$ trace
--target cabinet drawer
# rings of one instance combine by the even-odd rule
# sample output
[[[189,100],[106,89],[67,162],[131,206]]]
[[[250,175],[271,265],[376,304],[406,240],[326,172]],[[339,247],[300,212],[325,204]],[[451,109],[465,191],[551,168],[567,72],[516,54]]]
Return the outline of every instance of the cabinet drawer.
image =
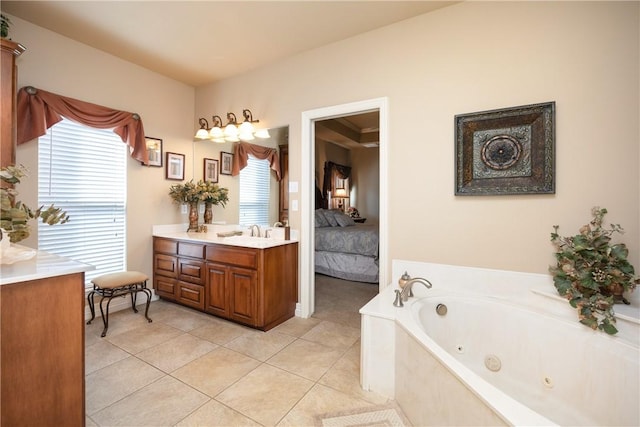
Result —
[[[154,274],[157,274],[165,276],[174,278],[178,277],[178,272],[177,257],[161,254],[154,254]]]
[[[168,299],[175,300],[175,295],[177,280],[157,275],[154,275],[154,279],[153,286],[156,294],[160,296]]]
[[[204,310],[205,304],[205,297],[204,286],[196,285],[189,283],[178,281],[176,292],[177,292],[176,299],[180,303],[200,310]]]
[[[226,264],[256,269],[258,262],[258,250],[256,249],[218,245],[210,245],[206,247],[206,259],[209,261],[218,262]]]
[[[180,255],[192,257],[202,259],[204,258],[204,245],[200,244],[189,243],[183,242],[178,242],[178,254]]]
[[[170,254],[177,254],[178,241],[176,241],[159,238],[154,238],[153,244],[153,248],[155,252],[160,252]]]
[[[178,278],[185,281],[196,284],[203,285],[205,281],[205,266],[204,261],[200,261],[191,259],[183,258],[178,258]]]

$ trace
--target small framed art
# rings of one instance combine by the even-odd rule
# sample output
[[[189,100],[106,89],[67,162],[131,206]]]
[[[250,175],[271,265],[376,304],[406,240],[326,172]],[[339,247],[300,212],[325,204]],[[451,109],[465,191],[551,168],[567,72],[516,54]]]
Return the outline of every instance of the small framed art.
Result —
[[[148,166],[162,167],[162,161],[163,157],[162,152],[162,139],[149,137],[145,137],[145,141],[148,154],[149,161]]]
[[[232,171],[232,167],[233,155],[232,153],[222,152],[221,152],[220,157],[220,161],[221,165],[220,168],[220,173],[224,175],[231,175]]]
[[[176,153],[166,152],[166,179],[173,180],[184,180],[185,155]]]
[[[218,183],[219,179],[218,177],[219,165],[219,161],[215,159],[204,158],[204,167],[203,165],[204,176],[203,181],[209,181],[213,183]]]
[[[553,194],[555,190],[555,102],[542,103],[459,115],[455,115],[456,173],[455,195],[503,195],[526,194]]]

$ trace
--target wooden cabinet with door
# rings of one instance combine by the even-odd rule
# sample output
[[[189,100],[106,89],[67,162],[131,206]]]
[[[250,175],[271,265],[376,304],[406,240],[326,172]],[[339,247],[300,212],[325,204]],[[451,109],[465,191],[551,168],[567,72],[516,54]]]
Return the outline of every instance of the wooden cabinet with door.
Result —
[[[189,242],[173,239],[154,237],[154,287],[157,294],[164,299],[189,306],[226,319],[259,329],[267,330],[294,316],[297,301],[298,253],[298,242],[290,242],[267,248],[256,248],[219,244],[209,244]]]

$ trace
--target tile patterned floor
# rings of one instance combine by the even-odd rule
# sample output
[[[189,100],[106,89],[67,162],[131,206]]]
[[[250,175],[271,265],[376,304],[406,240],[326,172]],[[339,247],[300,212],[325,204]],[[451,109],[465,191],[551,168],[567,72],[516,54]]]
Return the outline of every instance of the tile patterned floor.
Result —
[[[142,315],[126,310],[110,315],[110,328],[105,338],[100,337],[102,326],[99,318],[86,328],[86,421],[88,426],[313,426],[317,415],[371,407],[388,402],[384,397],[362,390],[359,385],[360,343],[360,316],[357,310],[377,293],[377,285],[348,282],[317,275],[316,280],[316,313],[309,319],[293,318],[266,333],[248,328],[174,304],[161,301],[153,302],[150,309],[151,324],[147,323]]]

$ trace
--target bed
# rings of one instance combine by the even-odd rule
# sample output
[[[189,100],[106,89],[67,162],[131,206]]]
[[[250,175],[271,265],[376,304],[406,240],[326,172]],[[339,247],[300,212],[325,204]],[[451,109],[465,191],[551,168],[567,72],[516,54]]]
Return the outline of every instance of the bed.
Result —
[[[379,271],[378,262],[378,253],[379,241],[378,226],[355,223],[349,216],[338,210],[317,209],[315,213],[315,272],[326,275],[346,280],[373,283],[377,283]]]

